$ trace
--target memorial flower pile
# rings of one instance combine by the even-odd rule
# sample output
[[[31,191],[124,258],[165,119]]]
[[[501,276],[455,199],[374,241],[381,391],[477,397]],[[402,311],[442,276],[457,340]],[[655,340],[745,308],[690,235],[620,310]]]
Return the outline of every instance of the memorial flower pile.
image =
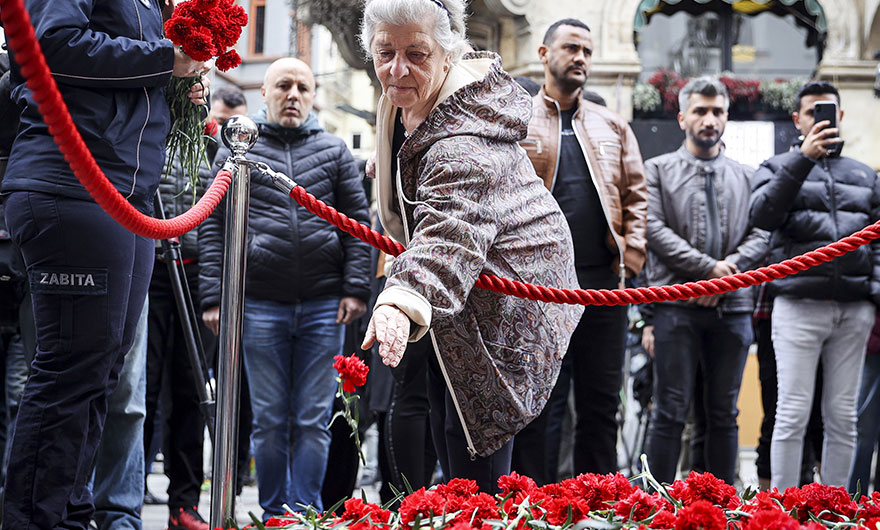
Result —
[[[246,11],[232,0],[186,0],[175,5],[173,15],[164,23],[165,35],[187,55],[194,60],[206,62],[216,58],[216,67],[223,72],[236,67],[241,63],[241,59],[233,47],[238,40],[248,20]],[[166,141],[167,160],[166,165],[166,175],[172,166],[172,161],[176,159],[190,179],[194,191],[198,178],[198,169],[203,160],[207,163],[203,122],[206,115],[203,108],[192,104],[188,96],[191,87],[203,79],[199,76],[182,78],[172,77],[167,90],[167,99],[171,113],[171,128]]]
[[[443,530],[582,530],[586,529],[747,530],[771,530],[880,529],[880,492],[854,500],[844,488],[815,484],[797,488],[737,494],[736,489],[709,473],[695,473],[670,485],[660,485],[647,473],[630,480],[620,474],[606,475],[586,474],[554,484],[539,487],[530,478],[514,473],[498,479],[500,493],[493,496],[479,491],[475,482],[465,479],[455,479],[428,489],[422,488],[402,497],[399,510],[395,512],[361,499],[350,499],[319,514],[309,507],[247,527],[257,530],[276,528],[303,530],[367,530],[374,529],[397,530],[420,529]]]

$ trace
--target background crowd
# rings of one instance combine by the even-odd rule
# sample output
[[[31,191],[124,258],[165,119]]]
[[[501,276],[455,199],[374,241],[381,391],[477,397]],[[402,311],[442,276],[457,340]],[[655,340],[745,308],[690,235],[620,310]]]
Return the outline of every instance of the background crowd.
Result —
[[[358,462],[347,432],[329,430],[336,386],[332,356],[357,352],[373,367],[362,402],[362,428],[378,427],[382,496],[465,475],[492,492],[496,477],[513,470],[548,485],[571,473],[607,473],[619,470],[621,398],[627,355],[640,345],[653,361],[650,409],[644,452],[654,477],[668,483],[686,469],[707,471],[732,484],[737,480],[737,402],[748,352],[757,343],[764,413],[757,465],[762,487],[784,488],[815,480],[868,492],[880,430],[880,333],[871,335],[880,294],[880,245],[871,243],[840,259],[756,289],[639,307],[577,307],[521,301],[470,289],[480,271],[565,288],[610,289],[626,285],[661,285],[722,277],[786,259],[847,236],[880,218],[880,182],[874,169],[842,155],[842,101],[835,85],[814,80],[801,87],[791,112],[800,136],[792,148],[753,168],[726,157],[723,136],[731,100],[724,85],[710,76],[692,80],[680,89],[678,122],[686,139],[677,151],[644,160],[628,123],[587,90],[594,40],[584,21],[563,18],[549,27],[536,54],[544,67],[544,79],[510,78],[493,52],[468,50],[463,0],[369,0],[360,39],[382,86],[376,159],[358,163],[340,138],[322,130],[314,107],[315,77],[306,62],[282,57],[265,69],[261,109],[248,109],[243,94],[226,86],[212,91],[205,134],[212,138],[197,190],[173,159],[168,176],[159,181],[162,118],[142,109],[170,76],[196,76],[207,67],[176,55],[157,30],[160,19],[144,0],[141,14],[157,27],[151,43],[130,35],[141,47],[98,39],[111,60],[150,74],[141,86],[117,77],[92,85],[62,68],[59,83],[76,119],[107,100],[125,102],[122,116],[88,117],[84,137],[113,183],[142,211],[172,218],[188,208],[230,153],[218,143],[219,129],[231,115],[251,113],[261,135],[248,157],[290,177],[327,204],[400,240],[409,250],[396,259],[386,256],[310,214],[255,168],[251,176],[237,490],[250,480],[252,458],[264,520],[291,506],[328,507],[353,490]],[[0,227],[0,347],[5,355],[3,528],[16,528],[141,528],[140,508],[164,494],[147,490],[145,475],[159,450],[164,457],[170,530],[209,528],[196,509],[205,475],[203,448],[210,415],[199,396],[216,361],[225,209],[222,204],[203,225],[173,242],[180,258],[172,259],[167,246],[123,233],[85,195],[60,157],[39,157],[54,148],[13,63],[12,97],[22,119],[2,186],[6,228]],[[81,33],[58,36],[65,14],[45,15],[36,31],[43,40],[95,38],[87,22],[113,20],[113,1],[72,2]],[[97,283],[62,287],[47,278],[84,274]],[[47,50],[50,65],[77,65],[64,52]],[[197,337],[202,355],[187,350],[187,337]],[[112,240],[117,245],[110,260],[100,249]],[[182,294],[195,306],[191,316],[176,295]],[[571,453],[572,465],[562,466],[562,447]],[[176,269],[183,273],[182,291],[172,280]],[[142,127],[139,143],[126,136]],[[695,431],[683,445],[686,424]],[[640,331],[641,345],[626,339]]]

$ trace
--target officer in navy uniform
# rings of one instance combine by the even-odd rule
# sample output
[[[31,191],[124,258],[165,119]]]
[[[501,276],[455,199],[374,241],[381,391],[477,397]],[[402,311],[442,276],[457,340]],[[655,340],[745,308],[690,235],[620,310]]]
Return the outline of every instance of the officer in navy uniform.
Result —
[[[107,411],[107,395],[115,388],[125,353],[130,349],[148,288],[154,256],[153,241],[134,235],[111,219],[86,193],[57,148],[17,67],[12,68],[12,98],[21,110],[21,122],[2,185],[6,206],[6,220],[13,239],[21,249],[30,281],[37,336],[36,354],[21,402],[12,444],[3,509],[3,530],[87,528],[94,508],[89,482]],[[163,37],[162,7],[157,0],[120,1],[116,0],[25,1],[45,58],[83,140],[112,184],[139,211],[149,214],[160,176],[170,119],[164,92],[171,76],[195,76],[206,66],[187,57]],[[194,103],[204,103],[202,86],[189,93]]]

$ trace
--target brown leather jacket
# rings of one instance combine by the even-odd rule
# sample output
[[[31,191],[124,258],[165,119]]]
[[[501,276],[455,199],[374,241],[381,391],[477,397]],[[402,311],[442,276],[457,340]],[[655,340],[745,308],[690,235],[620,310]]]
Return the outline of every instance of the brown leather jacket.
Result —
[[[599,193],[604,212],[610,228],[607,240],[610,249],[619,255],[619,260],[610,266],[621,276],[634,277],[639,273],[646,259],[646,238],[647,192],[642,159],[637,141],[630,127],[622,117],[604,107],[579,98],[579,108],[573,119],[576,135],[583,149],[589,172]],[[538,176],[542,178],[548,189],[553,190],[558,169],[560,125],[558,102],[546,96],[543,87],[533,99],[532,117],[529,126],[527,138],[521,142],[533,164]]]

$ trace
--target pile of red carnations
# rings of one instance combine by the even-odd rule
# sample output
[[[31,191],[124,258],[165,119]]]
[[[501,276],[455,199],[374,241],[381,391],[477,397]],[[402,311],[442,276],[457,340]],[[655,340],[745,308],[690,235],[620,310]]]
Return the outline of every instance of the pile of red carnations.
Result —
[[[844,488],[815,484],[779,491],[747,492],[740,496],[733,487],[710,474],[693,473],[685,480],[661,487],[647,474],[635,481],[649,483],[653,493],[639,488],[621,474],[609,475],[586,474],[555,484],[539,487],[529,478],[512,473],[499,479],[500,494],[494,496],[479,492],[474,481],[463,479],[455,479],[427,490],[423,488],[403,497],[397,512],[357,499],[350,499],[325,514],[318,514],[311,510],[271,519],[264,525],[248,526],[255,529],[276,528],[325,530],[334,529],[368,530],[372,529],[495,530],[667,529],[674,530],[769,530],[880,529],[880,493],[854,501]]]

